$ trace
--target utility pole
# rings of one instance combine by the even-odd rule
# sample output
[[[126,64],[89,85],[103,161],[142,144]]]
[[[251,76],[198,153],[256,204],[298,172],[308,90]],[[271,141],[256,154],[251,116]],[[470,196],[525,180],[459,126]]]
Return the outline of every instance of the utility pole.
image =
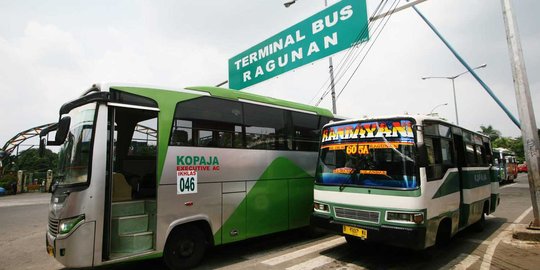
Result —
[[[334,78],[333,63],[331,55],[329,58],[329,67],[330,79],[330,83],[332,102],[332,111],[334,115],[337,114],[336,100],[335,91],[335,83]],[[327,0],[325,0],[325,9],[327,6]]]
[[[512,6],[510,0],[501,0],[507,38],[512,69],[517,104],[521,125],[521,130],[528,170],[528,178],[532,204],[534,219],[529,226],[529,228],[540,229],[540,153],[539,151],[540,147],[533,107],[531,102],[531,98],[520,38],[517,23],[514,15],[512,11]]]

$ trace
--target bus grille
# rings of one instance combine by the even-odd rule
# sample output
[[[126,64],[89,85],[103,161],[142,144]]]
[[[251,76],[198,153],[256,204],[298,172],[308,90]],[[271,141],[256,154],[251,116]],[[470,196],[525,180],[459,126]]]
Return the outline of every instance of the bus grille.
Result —
[[[49,226],[49,231],[53,236],[57,236],[59,227],[59,220],[49,217],[48,228]]]
[[[379,219],[380,213],[375,211],[371,211],[359,210],[350,209],[335,207],[335,213],[336,217],[350,219],[360,221],[375,223],[379,223]]]

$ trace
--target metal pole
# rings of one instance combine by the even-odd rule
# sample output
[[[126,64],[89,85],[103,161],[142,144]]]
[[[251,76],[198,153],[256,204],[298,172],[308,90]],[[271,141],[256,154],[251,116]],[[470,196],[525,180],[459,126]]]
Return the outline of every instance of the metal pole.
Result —
[[[451,78],[453,90],[453,95],[455,111],[456,121],[456,125],[459,125],[458,110],[456,94],[455,85],[455,78]]]
[[[540,144],[537,131],[536,121],[532,104],[528,80],[523,56],[517,23],[513,14],[510,0],[501,0],[505,25],[513,76],[518,110],[521,123],[521,130],[528,170],[528,178],[534,219],[529,226],[540,230],[540,150]]]
[[[228,83],[228,80],[226,80],[216,85],[216,87],[220,87],[225,84]]]
[[[330,83],[332,102],[332,110],[333,114],[336,114],[337,112],[336,100],[335,93],[335,85],[334,78],[333,65],[332,58],[330,55],[329,60],[329,67],[330,79]],[[325,0],[325,9],[327,6],[327,0]]]
[[[472,75],[495,101],[503,110],[516,126],[520,129],[520,123],[513,115],[496,96],[491,90],[483,81],[465,61],[453,48],[444,38],[437,30],[415,6],[411,6],[417,13],[432,30],[441,40],[458,60]]]
[[[437,108],[439,107],[448,105],[448,103],[445,103],[437,105],[430,111],[431,112],[427,115],[433,115],[433,111]]]
[[[331,89],[332,105],[332,110],[333,114],[336,114],[337,112],[336,102],[335,91],[334,75],[333,70],[332,57],[329,57],[329,64],[330,82]]]

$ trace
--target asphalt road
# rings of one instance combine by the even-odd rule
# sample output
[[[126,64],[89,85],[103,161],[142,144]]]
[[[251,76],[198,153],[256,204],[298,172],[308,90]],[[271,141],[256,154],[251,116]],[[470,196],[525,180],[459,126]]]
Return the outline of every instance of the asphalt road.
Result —
[[[540,244],[513,240],[510,235],[514,222],[528,224],[532,219],[530,197],[528,189],[526,174],[521,174],[516,183],[503,186],[501,190],[501,204],[495,213],[488,217],[485,230],[480,233],[469,230],[462,231],[444,248],[433,248],[423,251],[416,251],[379,245],[368,245],[355,249],[348,246],[342,237],[300,230],[273,235],[215,248],[208,253],[199,269],[326,269],[537,269],[540,264]],[[46,254],[44,237],[47,221],[48,194],[23,194],[14,196],[0,197],[1,236],[0,241],[0,269],[62,269],[62,266]],[[149,261],[101,267],[99,269],[166,269],[159,259]]]

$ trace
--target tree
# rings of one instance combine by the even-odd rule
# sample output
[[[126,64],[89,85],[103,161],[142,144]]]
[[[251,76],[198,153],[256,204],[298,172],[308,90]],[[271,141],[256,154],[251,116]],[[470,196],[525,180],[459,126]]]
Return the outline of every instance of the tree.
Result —
[[[58,159],[58,155],[47,148],[42,156],[39,155],[39,149],[29,149],[20,153],[16,161],[17,166],[19,170],[23,170],[31,172],[45,172],[50,169],[55,170],[57,165]]]
[[[501,132],[495,129],[490,125],[486,126],[482,125],[480,127],[481,131],[477,131],[481,133],[482,133],[490,138],[491,141],[494,141],[501,137]]]
[[[516,154],[516,157],[520,163],[524,161],[524,151],[523,142],[521,137],[514,138],[506,137],[501,137],[491,142],[494,148],[504,148],[508,149],[512,151]]]

